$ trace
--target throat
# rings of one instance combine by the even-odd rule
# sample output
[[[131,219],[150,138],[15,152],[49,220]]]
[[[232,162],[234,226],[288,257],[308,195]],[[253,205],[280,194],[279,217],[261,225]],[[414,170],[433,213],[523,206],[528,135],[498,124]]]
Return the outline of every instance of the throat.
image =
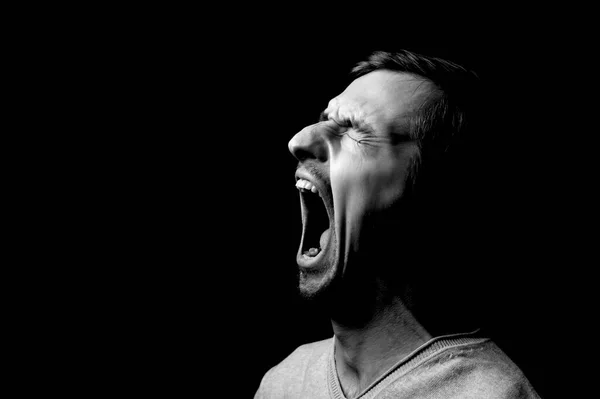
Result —
[[[335,361],[336,372],[340,386],[345,397],[349,399],[358,397],[363,392],[379,377],[371,372],[361,368],[353,367],[353,364],[339,358],[336,352]]]
[[[341,325],[332,320],[332,324],[335,336],[335,363],[340,383],[345,393],[361,393],[380,378],[385,373],[420,347],[427,343],[432,337],[402,304],[398,301],[393,307],[385,309],[380,308],[379,315],[369,323],[359,328],[355,328]]]

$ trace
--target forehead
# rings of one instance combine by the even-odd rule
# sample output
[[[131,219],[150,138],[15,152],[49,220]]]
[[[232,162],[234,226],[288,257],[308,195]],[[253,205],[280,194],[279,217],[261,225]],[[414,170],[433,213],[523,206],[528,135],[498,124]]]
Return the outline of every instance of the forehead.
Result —
[[[328,111],[347,111],[355,115],[377,122],[393,121],[408,115],[417,109],[425,98],[431,92],[432,84],[423,78],[412,74],[382,70],[377,70],[362,76],[353,81],[342,93],[329,102]]]

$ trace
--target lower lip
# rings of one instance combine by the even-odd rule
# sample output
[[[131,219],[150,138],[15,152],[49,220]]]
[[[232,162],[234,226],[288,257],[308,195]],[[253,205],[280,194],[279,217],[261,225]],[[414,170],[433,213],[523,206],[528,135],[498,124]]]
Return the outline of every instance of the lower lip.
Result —
[[[322,250],[317,255],[313,257],[305,255],[301,253],[298,253],[296,260],[298,265],[302,268],[313,268],[319,265],[321,258],[323,258],[323,253],[326,251]]]
[[[308,256],[303,254],[301,250],[297,254],[296,260],[299,267],[309,269],[318,267],[324,261],[326,252],[329,247],[329,241],[322,250],[315,256]]]

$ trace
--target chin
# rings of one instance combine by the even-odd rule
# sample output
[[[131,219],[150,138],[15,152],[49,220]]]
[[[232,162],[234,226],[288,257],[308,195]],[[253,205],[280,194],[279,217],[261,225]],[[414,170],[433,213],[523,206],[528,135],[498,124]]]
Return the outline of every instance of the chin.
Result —
[[[325,297],[332,287],[335,277],[335,269],[315,270],[311,270],[299,269],[298,286],[299,293],[302,298],[310,300],[316,300]]]

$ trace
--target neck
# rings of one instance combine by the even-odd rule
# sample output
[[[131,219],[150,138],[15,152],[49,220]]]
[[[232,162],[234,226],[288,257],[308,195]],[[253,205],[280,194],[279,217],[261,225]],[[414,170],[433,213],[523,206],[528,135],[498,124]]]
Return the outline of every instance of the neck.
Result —
[[[346,317],[332,319],[332,324],[335,337],[335,360],[338,377],[344,394],[349,398],[355,397],[396,363],[404,358],[431,338],[430,334],[423,328],[399,299],[395,298],[388,299],[378,298],[371,308],[370,314],[358,316],[358,321],[354,323]]]

